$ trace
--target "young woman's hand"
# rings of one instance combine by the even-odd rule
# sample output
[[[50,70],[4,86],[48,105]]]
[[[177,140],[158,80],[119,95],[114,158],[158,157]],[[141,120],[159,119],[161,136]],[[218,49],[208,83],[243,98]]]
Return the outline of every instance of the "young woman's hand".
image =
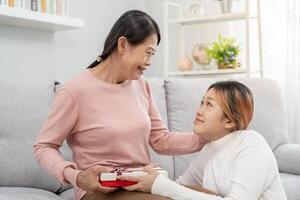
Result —
[[[109,172],[111,171],[111,169],[99,166],[95,166],[82,171],[78,174],[77,179],[77,186],[86,191],[87,191],[88,194],[93,194],[99,192],[105,193],[109,193],[114,191],[118,189],[119,188],[111,187],[105,187],[100,184],[98,179],[100,173]]]
[[[154,182],[157,176],[159,175],[157,171],[150,165],[145,167],[144,166],[144,171],[148,172],[148,175],[139,177],[129,176],[119,176],[118,179],[121,180],[125,180],[137,182],[138,183],[131,186],[123,187],[125,189],[129,191],[139,191],[149,193],[151,193],[151,189]]]

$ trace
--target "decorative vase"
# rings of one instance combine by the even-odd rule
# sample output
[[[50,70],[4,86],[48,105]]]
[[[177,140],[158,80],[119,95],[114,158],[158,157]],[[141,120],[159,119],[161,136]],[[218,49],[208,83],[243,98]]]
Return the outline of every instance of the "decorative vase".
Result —
[[[209,44],[199,43],[195,45],[194,46],[192,50],[192,56],[195,62],[200,65],[195,66],[195,69],[198,70],[206,70],[210,69],[209,62],[209,57],[205,49],[208,45]]]
[[[205,48],[209,45],[206,44],[201,43],[194,45],[194,46],[192,50],[192,56],[195,61],[199,64],[208,64],[209,62],[209,57],[206,51],[205,52]]]
[[[177,69],[181,71],[188,71],[192,70],[192,63],[191,59],[187,56],[182,56],[184,57],[180,57],[177,61]]]
[[[199,0],[198,0],[194,1],[194,2],[190,4],[188,11],[189,15],[193,17],[201,16],[205,15],[205,9],[203,3]]]
[[[230,13],[232,10],[232,1],[234,0],[221,0],[221,11],[223,14],[226,13]]]
[[[230,63],[226,63],[224,62],[222,63],[218,63],[218,69],[234,69],[240,67],[240,63],[238,62],[234,64]]]

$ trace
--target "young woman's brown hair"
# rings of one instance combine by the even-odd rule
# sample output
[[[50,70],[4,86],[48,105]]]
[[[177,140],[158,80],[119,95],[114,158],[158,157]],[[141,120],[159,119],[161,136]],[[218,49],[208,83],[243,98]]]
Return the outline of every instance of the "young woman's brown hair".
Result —
[[[248,87],[241,83],[236,81],[222,81],[212,84],[207,90],[213,89],[216,91],[218,104],[219,104],[223,111],[225,116],[230,120],[236,124],[233,130],[241,130],[247,128],[253,116],[254,105],[252,93]]]

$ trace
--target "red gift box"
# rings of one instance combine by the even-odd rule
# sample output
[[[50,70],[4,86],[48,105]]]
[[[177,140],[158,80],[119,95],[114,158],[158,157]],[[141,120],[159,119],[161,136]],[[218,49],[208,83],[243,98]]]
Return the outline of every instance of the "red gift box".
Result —
[[[138,182],[123,180],[119,180],[118,181],[117,176],[123,175],[128,176],[144,176],[148,174],[147,172],[143,171],[143,168],[128,168],[126,169],[122,168],[118,168],[116,169],[115,169],[109,173],[104,173],[100,174],[99,178],[99,182],[102,186],[111,187],[121,187],[130,186],[135,184]],[[168,177],[168,172],[159,167],[155,167],[154,169],[158,171],[157,172],[164,175]]]

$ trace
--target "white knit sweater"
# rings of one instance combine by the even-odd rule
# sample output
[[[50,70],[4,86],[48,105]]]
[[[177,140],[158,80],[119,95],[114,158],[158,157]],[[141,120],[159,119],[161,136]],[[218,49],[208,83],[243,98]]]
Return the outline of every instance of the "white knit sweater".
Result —
[[[277,164],[274,155],[266,142],[262,136],[253,130],[244,130],[231,133],[216,141],[206,144],[200,152],[196,159],[192,161],[189,167],[183,175],[178,178],[177,183],[168,179],[163,176],[159,175],[156,179],[152,187],[152,193],[162,195],[175,200],[287,200],[280,178]],[[182,186],[179,184],[188,185],[201,185],[205,188],[214,191],[221,196],[210,195],[205,193],[195,191]]]

